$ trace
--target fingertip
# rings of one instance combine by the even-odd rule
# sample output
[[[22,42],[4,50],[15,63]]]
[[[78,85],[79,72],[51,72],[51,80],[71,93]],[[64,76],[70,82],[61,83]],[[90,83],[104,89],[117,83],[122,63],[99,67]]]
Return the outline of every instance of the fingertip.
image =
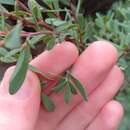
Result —
[[[94,42],[91,44],[90,43],[89,49],[90,47],[92,51],[95,52],[95,55],[105,56],[106,60],[109,60],[111,58],[112,61],[116,62],[118,57],[118,53],[117,49],[113,46],[111,42],[103,40],[102,41],[98,41]]]
[[[119,102],[112,100],[114,101],[111,101],[107,104],[106,105],[103,109],[101,113],[102,117],[103,122],[104,120],[104,125],[111,130],[112,130],[116,129],[116,126],[117,128],[122,119],[124,112],[123,107]]]
[[[48,51],[46,51],[41,54],[33,60],[32,60],[31,64],[39,69],[45,73],[50,73],[51,75],[51,73],[55,75],[56,76],[60,74],[70,67],[70,66],[74,64],[78,57],[78,51],[76,47],[73,43],[69,42],[63,42],[59,44],[56,44],[52,50]]]
[[[13,73],[15,69],[15,66],[11,66],[13,67],[9,67],[6,71],[4,75],[3,80],[1,82],[0,87],[1,85],[0,92],[0,96],[4,96],[8,98],[17,99],[15,100],[21,99],[23,99],[21,100],[28,98],[26,99],[30,98],[31,95],[38,96],[39,98],[40,94],[40,83],[38,77],[37,78],[36,74],[29,70],[27,72],[25,80],[24,79],[23,83],[20,88],[14,95],[10,95],[9,90],[11,78]],[[18,82],[20,81],[16,81],[16,85],[17,83]]]
[[[98,40],[100,41],[96,41],[89,45],[95,47],[107,48],[108,50],[109,51],[113,53],[117,58],[118,56],[118,51],[117,50],[112,43],[112,42],[105,40]]]
[[[125,80],[125,76],[124,73],[119,66],[115,65],[114,68],[116,72],[118,77],[120,77],[121,84],[123,84],[124,80]],[[118,78],[117,80],[119,80]],[[116,80],[116,77],[115,78]]]
[[[55,46],[52,50],[53,51],[58,51],[59,54],[61,50],[61,53],[64,53],[68,55],[69,56],[68,59],[70,57],[71,60],[72,58],[74,62],[77,58],[79,54],[78,50],[76,46],[76,45],[71,42],[67,41],[65,41],[56,45]]]
[[[84,86],[87,86],[87,91],[91,93],[105,78],[109,73],[111,70],[115,65],[117,61],[117,56],[118,54],[116,49],[113,45],[108,42],[104,41],[97,41],[89,45],[89,46],[79,57],[72,69],[72,73],[81,81]],[[89,80],[86,80],[87,79]]]
[[[83,66],[88,66],[86,67],[89,68],[96,68],[93,71],[97,72],[106,71],[106,68],[110,70],[116,63],[117,61],[118,53],[116,49],[113,45],[108,42],[104,41],[97,41],[89,45],[89,47],[82,53],[78,59],[78,61],[76,65],[73,67],[76,68],[76,66],[82,66],[81,64],[83,64]]]
[[[40,83],[37,76],[32,72],[30,71],[27,72],[26,77],[20,89],[14,95],[10,95],[9,92],[9,85],[10,79],[15,68],[15,66],[11,67],[6,71],[3,79],[0,86],[0,106],[2,106],[0,109],[0,129],[10,129],[10,127],[13,129],[32,130],[36,122],[38,116],[40,105]],[[5,121],[8,119],[8,122]],[[16,83],[17,85],[17,80]],[[2,123],[2,127],[1,125]]]

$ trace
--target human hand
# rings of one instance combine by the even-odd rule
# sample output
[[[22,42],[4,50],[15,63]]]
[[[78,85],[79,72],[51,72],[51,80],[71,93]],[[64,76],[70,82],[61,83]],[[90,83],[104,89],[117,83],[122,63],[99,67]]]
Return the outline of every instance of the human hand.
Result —
[[[9,95],[8,88],[9,84],[9,80],[14,69],[14,67],[9,68],[6,72],[0,86],[0,130],[56,130],[116,130],[120,122],[123,115],[123,109],[121,105],[116,101],[111,100],[115,95],[119,89],[123,82],[124,78],[123,74],[119,68],[116,64],[117,58],[117,52],[115,48],[109,43],[105,41],[99,41],[92,44],[78,57],[78,52],[75,46],[71,43],[66,42],[56,46],[50,51],[46,51],[32,61],[31,64],[35,66],[45,73],[50,72],[58,75],[63,72],[73,64],[74,64],[71,71],[74,76],[81,81],[86,88],[89,95],[88,102],[84,102],[79,95],[74,96],[71,103],[67,106],[64,102],[63,95],[61,94],[51,94],[50,96],[54,101],[56,105],[55,111],[51,113],[47,112],[40,104],[40,83],[35,73],[28,71],[26,78],[20,90],[14,95]]]

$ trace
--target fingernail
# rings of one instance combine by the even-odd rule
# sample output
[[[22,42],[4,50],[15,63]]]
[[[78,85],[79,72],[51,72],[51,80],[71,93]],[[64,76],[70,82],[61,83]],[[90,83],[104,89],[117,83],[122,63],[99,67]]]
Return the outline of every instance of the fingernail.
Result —
[[[31,93],[32,94],[34,90],[34,85],[35,83],[33,82],[38,82],[33,78],[37,77],[30,71],[28,72],[26,76],[26,78],[23,83],[23,84],[17,92],[13,95],[12,96],[9,92],[9,84],[11,77],[12,74],[14,70],[14,66],[13,68],[11,67],[12,68],[8,69],[4,76],[2,83],[1,81],[0,90],[0,96],[6,96],[4,97],[10,96],[10,98],[22,99],[20,100],[30,97]]]

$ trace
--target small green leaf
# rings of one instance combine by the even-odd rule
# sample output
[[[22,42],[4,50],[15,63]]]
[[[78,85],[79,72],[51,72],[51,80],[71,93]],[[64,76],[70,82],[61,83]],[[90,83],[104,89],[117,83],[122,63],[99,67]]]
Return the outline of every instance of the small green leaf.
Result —
[[[43,93],[42,92],[41,97],[42,103],[46,109],[50,112],[53,112],[55,108],[55,104],[53,102],[49,97],[49,96]]]
[[[55,18],[48,18],[44,21],[47,23],[55,26],[59,26],[66,23],[66,21],[63,21],[59,19]]]
[[[76,16],[78,16],[80,11],[81,5],[81,0],[78,0],[78,3],[76,11]]]
[[[54,46],[56,43],[55,44],[55,39],[56,38],[52,37],[48,40],[46,47],[47,50],[51,50]]]
[[[28,47],[26,48],[25,48],[21,51],[17,64],[14,72],[10,81],[10,82],[9,86],[10,84],[9,89],[10,94],[14,94],[19,90],[23,83],[25,79],[26,74],[28,69],[28,65],[30,53],[30,51]]]
[[[84,99],[86,102],[87,100],[87,96],[86,91],[84,87],[81,83],[80,81],[70,74],[69,73],[70,79],[75,86],[77,88]]]
[[[0,58],[2,62],[9,63],[13,63],[17,61],[17,52],[18,54],[21,50],[21,48],[17,48],[12,50],[8,52],[7,52],[3,55],[4,56]]]
[[[79,14],[77,20],[77,21],[79,25],[81,30],[84,30],[86,26],[86,21],[85,17],[81,14]]]
[[[0,29],[1,31],[5,31],[6,29],[6,28],[5,25],[6,27],[5,20],[5,16],[3,15],[1,15],[0,20]]]
[[[76,27],[73,23],[68,22],[62,25],[57,27],[56,30],[58,32],[66,32],[66,30],[73,29]]]
[[[102,16],[98,13],[96,13],[97,19],[95,21],[95,25],[96,23],[97,27],[102,28],[106,25],[104,25],[104,21],[103,17],[100,17]]]
[[[5,63],[12,63],[16,62],[16,58],[12,57],[0,57],[0,60]]]
[[[6,42],[5,46],[8,48],[12,49],[20,47],[21,43],[20,33],[22,29],[21,26],[21,24],[19,24],[15,26],[12,30],[5,38],[5,44]]]
[[[72,95],[71,89],[68,83],[67,83],[65,92],[64,97],[64,99],[67,104],[71,101]]]
[[[42,15],[40,10],[40,6],[38,4],[35,0],[29,0],[28,3],[28,5],[33,14],[33,16],[37,19],[42,19]]]
[[[52,80],[53,80],[53,79],[49,77],[50,76],[46,74],[34,66],[33,66],[29,64],[29,66],[28,66],[30,70],[38,74],[39,74],[47,79]]]
[[[5,48],[1,47],[0,48],[0,56],[5,56],[8,52]]]
[[[16,0],[0,0],[0,3],[3,4],[14,5],[15,1]]]
[[[37,43],[42,40],[43,36],[44,35],[37,35],[39,36],[35,36],[28,40],[30,46],[33,46]]]
[[[4,57],[11,57],[15,55],[21,51],[21,48],[18,48],[14,49],[8,52]]]
[[[42,15],[41,12],[40,7],[36,1],[34,0],[28,0],[28,5],[30,10],[31,10],[33,17],[33,19],[35,23],[37,28],[40,30],[40,27],[37,22],[39,22],[37,21],[42,19]]]
[[[68,83],[71,89],[72,94],[77,94],[77,91],[74,85],[69,81],[68,82]]]
[[[57,93],[62,91],[65,87],[66,81],[65,79],[61,79],[58,83],[59,84],[55,86],[52,90]]]

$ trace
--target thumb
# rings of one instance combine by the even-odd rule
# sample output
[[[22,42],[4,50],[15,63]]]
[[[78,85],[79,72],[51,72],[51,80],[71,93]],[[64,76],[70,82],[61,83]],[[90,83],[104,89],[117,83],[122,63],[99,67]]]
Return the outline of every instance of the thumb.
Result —
[[[12,73],[14,69],[14,67],[10,67],[6,72],[0,86],[0,126],[0,130],[11,130],[9,129],[16,130],[32,130],[34,126],[38,115],[40,103],[40,86],[39,81],[37,77],[33,72],[29,71],[28,72],[25,80],[20,90],[14,95],[10,95],[8,91],[9,83],[10,78]]]

